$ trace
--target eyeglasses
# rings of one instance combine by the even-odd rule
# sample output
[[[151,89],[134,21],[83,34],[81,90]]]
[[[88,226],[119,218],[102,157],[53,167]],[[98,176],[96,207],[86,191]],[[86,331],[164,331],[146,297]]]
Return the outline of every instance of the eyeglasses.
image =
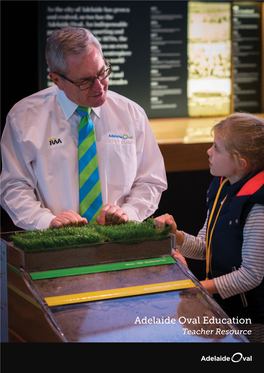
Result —
[[[103,58],[107,68],[103,71],[97,75],[93,78],[89,78],[83,82],[84,83],[79,84],[56,72],[53,73],[55,73],[64,79],[68,81],[79,88],[82,91],[92,87],[95,82],[95,81],[97,78],[100,82],[108,78],[111,72],[111,65]]]

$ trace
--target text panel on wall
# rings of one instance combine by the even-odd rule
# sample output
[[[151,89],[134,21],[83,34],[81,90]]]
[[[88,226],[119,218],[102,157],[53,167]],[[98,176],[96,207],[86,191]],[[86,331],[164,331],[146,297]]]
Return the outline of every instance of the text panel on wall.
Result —
[[[65,2],[61,1],[39,2],[39,38],[40,90],[49,87],[52,83],[48,76],[48,67],[45,60],[45,48],[46,40],[54,30],[69,26],[88,28],[101,43],[104,56],[112,66],[112,73],[109,79],[109,88],[133,100],[143,107],[149,118],[195,117],[228,115],[231,110],[232,84],[234,95],[234,109],[255,112],[261,112],[261,4],[253,2],[249,5],[238,2],[153,1],[86,1]],[[233,71],[232,68],[232,37],[233,39]],[[248,41],[247,37],[254,38],[255,42]]]
[[[109,88],[139,103],[145,110],[149,118],[176,117],[188,116],[187,103],[187,89],[186,85],[187,77],[187,3],[181,2],[135,2],[131,1],[125,2],[76,2],[40,2],[40,48],[41,74],[40,89],[45,88],[52,84],[48,76],[48,69],[45,60],[44,50],[47,39],[53,31],[67,26],[88,28],[101,43],[104,56],[112,66],[112,72],[109,82]]]

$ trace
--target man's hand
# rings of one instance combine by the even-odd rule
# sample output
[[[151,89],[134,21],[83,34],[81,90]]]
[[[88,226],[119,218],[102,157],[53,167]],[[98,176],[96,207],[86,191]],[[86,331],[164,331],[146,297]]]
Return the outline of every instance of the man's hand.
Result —
[[[70,225],[71,226],[76,226],[84,224],[87,224],[87,219],[82,217],[78,214],[75,212],[71,210],[69,210],[60,214],[52,220],[49,226],[49,228],[59,228]]]
[[[122,224],[130,220],[126,212],[122,209],[119,206],[108,203],[101,209],[100,214],[96,219],[97,223],[100,225],[114,224],[112,225]]]

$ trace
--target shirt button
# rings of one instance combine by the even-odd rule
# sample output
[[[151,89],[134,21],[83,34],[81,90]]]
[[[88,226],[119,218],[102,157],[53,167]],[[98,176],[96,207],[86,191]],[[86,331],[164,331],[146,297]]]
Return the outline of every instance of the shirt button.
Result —
[[[232,225],[232,221],[230,219],[229,224],[230,225]]]
[[[240,221],[237,219],[236,218],[235,223],[238,223]]]

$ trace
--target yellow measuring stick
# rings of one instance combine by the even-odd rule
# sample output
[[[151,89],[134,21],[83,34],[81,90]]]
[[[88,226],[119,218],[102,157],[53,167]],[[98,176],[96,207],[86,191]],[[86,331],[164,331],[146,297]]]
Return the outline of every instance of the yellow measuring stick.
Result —
[[[62,305],[78,303],[94,301],[99,301],[107,299],[123,297],[127,297],[137,295],[160,292],[176,290],[186,288],[195,287],[194,283],[191,280],[187,279],[185,280],[145,285],[122,288],[113,289],[98,291],[83,293],[51,297],[44,298],[46,302],[50,307]]]

